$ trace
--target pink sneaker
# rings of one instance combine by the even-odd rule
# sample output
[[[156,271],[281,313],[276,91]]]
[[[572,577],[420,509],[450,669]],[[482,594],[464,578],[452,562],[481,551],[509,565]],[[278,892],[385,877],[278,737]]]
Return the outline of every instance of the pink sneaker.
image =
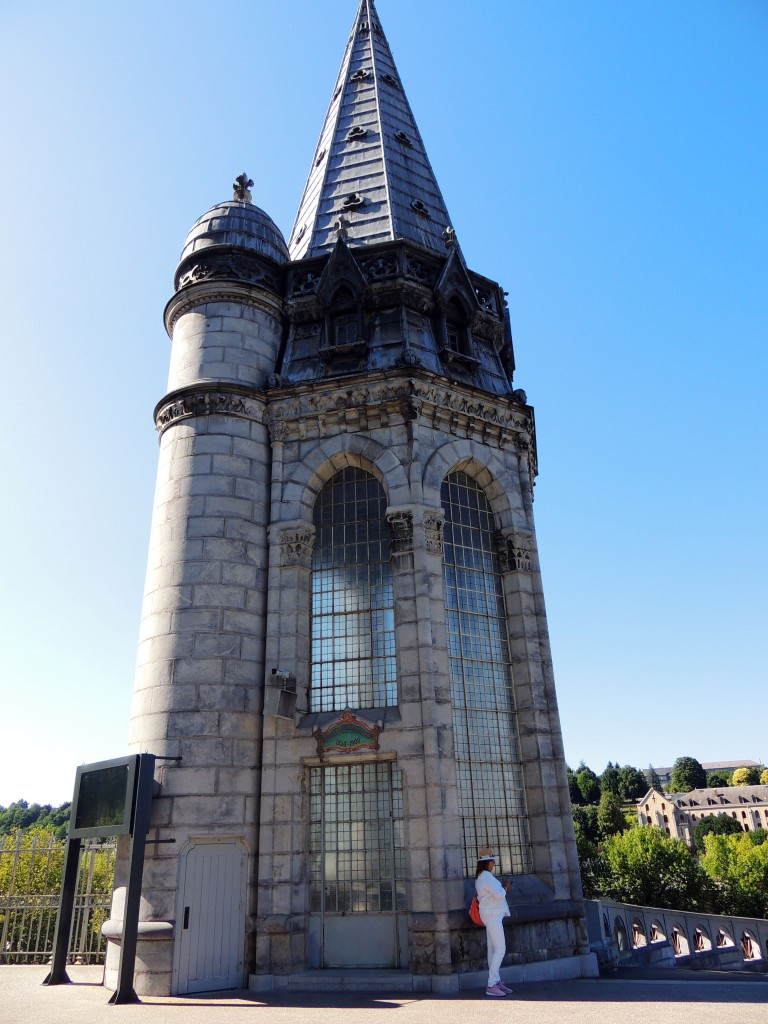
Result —
[[[503,982],[499,982],[496,987],[501,988],[507,996],[508,995],[513,994],[513,990],[507,986]]]
[[[507,995],[507,993],[500,984],[495,984],[497,985],[487,987],[486,992],[486,996],[493,997],[503,997]]]

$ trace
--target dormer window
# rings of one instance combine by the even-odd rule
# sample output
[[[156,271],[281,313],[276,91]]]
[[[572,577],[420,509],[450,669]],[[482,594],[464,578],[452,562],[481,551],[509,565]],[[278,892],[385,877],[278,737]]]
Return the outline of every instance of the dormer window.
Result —
[[[342,285],[334,294],[326,320],[325,342],[320,351],[320,358],[327,364],[333,364],[338,371],[339,366],[351,360],[350,369],[356,368],[358,362],[366,353],[366,344],[363,339],[362,322],[362,308],[360,302],[348,287]]]
[[[446,309],[446,342],[447,348],[453,352],[459,353],[463,351],[465,347],[462,342],[466,329],[463,323],[464,318],[463,311],[460,306],[455,300],[451,300]]]
[[[474,354],[474,344],[471,334],[467,314],[458,299],[454,298],[446,304],[445,311],[438,326],[440,342],[439,354],[444,363],[461,365],[465,370],[474,371],[480,363]]]
[[[358,340],[357,321],[357,316],[354,314],[342,314],[335,317],[334,332],[335,335],[334,342],[337,346],[353,344]]]

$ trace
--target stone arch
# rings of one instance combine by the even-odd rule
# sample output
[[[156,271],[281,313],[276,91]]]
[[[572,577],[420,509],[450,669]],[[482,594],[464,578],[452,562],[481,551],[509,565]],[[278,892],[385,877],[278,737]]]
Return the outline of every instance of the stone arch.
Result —
[[[658,919],[653,919],[649,932],[649,941],[652,943],[666,941],[666,929]]]
[[[745,929],[741,937],[741,947],[743,959],[747,961],[754,961],[762,959],[760,943],[756,935],[749,929]]]
[[[719,929],[716,939],[717,948],[724,948],[733,947],[735,944],[733,939],[729,932],[724,927]]]
[[[693,936],[693,943],[694,951],[698,953],[702,953],[711,951],[713,947],[712,941],[710,936],[706,929],[702,926],[697,926],[694,931]]]
[[[495,451],[471,440],[453,440],[439,447],[426,462],[423,474],[424,504],[438,508],[442,505],[440,495],[443,481],[450,472],[461,471],[472,477],[483,490],[490,505],[497,528],[503,529],[518,525],[525,525],[519,478],[511,470]]]
[[[675,923],[672,928],[670,939],[676,957],[680,957],[689,956],[691,952],[690,945],[685,929],[680,923]]]
[[[629,938],[626,926],[624,920],[618,915],[614,918],[613,937],[617,947],[620,952],[625,952],[630,950]]]
[[[354,434],[344,434],[325,440],[309,453],[287,473],[283,485],[283,505],[293,506],[294,518],[311,523],[315,501],[325,483],[340,470],[350,467],[357,467],[371,473],[382,484],[389,506],[406,505],[411,498],[407,472],[391,450],[369,438]]]
[[[634,949],[648,945],[644,925],[640,918],[635,917],[632,922],[631,934],[632,938],[632,945]]]

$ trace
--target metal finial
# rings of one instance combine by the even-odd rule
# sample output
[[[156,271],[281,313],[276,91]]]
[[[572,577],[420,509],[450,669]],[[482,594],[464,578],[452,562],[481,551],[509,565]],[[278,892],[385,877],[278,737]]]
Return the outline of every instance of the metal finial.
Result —
[[[236,200],[251,202],[252,198],[250,190],[255,183],[244,172],[238,176],[233,184],[234,196],[232,197]]]
[[[449,226],[444,231],[442,236],[447,248],[454,248],[457,244],[456,230]]]

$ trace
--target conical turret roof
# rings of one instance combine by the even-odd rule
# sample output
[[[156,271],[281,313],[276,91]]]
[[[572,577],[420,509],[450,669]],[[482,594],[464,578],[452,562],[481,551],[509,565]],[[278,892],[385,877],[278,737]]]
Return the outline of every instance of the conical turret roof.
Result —
[[[297,260],[331,251],[341,231],[350,246],[372,244],[404,237],[445,254],[444,232],[451,222],[372,0],[361,0],[354,22],[289,244],[291,259]]]

